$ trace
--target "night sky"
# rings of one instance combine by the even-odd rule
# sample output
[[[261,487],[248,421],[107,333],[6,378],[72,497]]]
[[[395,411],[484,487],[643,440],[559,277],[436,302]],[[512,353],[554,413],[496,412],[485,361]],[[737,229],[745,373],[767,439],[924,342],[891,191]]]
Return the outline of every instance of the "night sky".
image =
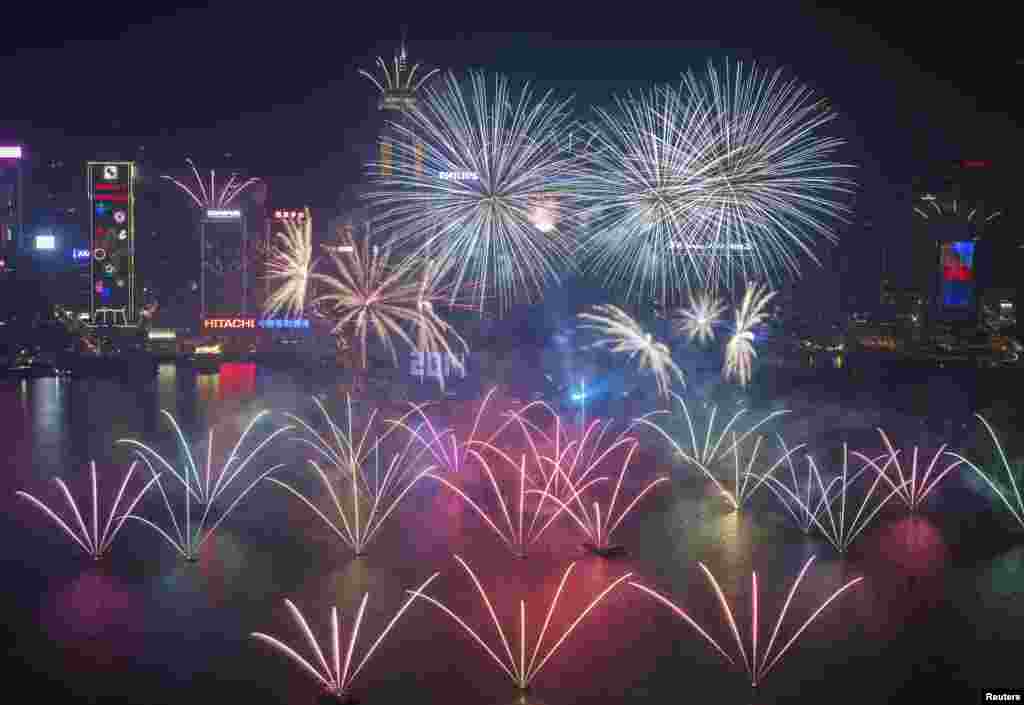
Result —
[[[1012,174],[1020,154],[1019,105],[1024,52],[1014,53],[1017,42],[997,39],[1010,17],[960,11],[947,18],[938,6],[907,19],[857,17],[765,2],[758,11],[737,4],[679,5],[665,15],[640,16],[640,7],[620,17],[594,6],[557,19],[557,10],[530,18],[547,31],[486,33],[488,3],[475,13],[457,14],[433,4],[425,20],[405,12],[402,5],[332,4],[332,11],[274,3],[272,11],[220,3],[217,9],[169,10],[154,17],[160,2],[123,6],[107,3],[19,19],[18,32],[6,31],[0,61],[6,98],[0,111],[0,140],[18,140],[41,152],[66,149],[85,155],[95,142],[119,146],[140,142],[159,163],[178,164],[186,153],[214,167],[230,152],[232,165],[268,179],[273,202],[334,208],[349,185],[359,181],[379,124],[374,87],[356,73],[379,55],[391,57],[406,24],[411,58],[442,69],[481,68],[534,82],[538,88],[574,96],[580,118],[614,94],[675,80],[687,68],[702,70],[708,59],[755,59],[765,67],[783,67],[828,98],[842,117],[830,129],[849,142],[840,158],[858,165],[855,177],[860,185],[853,222],[844,231],[847,245],[867,253],[908,226],[910,213],[905,200],[911,179],[937,162],[989,158]]]

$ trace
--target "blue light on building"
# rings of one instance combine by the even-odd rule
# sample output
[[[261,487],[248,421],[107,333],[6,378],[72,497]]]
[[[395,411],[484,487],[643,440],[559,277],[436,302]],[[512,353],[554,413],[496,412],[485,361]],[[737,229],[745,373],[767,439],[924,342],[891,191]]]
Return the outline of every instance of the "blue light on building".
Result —
[[[263,319],[258,322],[258,327],[266,329],[283,330],[310,329],[310,321],[306,319]]]

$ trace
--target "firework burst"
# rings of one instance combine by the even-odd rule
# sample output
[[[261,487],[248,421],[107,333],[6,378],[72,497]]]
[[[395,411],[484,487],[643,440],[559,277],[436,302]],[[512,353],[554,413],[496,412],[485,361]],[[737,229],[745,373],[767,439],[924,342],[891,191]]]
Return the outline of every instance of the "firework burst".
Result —
[[[308,208],[305,211],[305,218],[298,222],[288,219],[284,221],[285,232],[276,234],[277,242],[270,248],[266,258],[267,277],[275,286],[264,306],[264,315],[270,318],[281,312],[287,317],[300,318],[305,311],[307,294],[314,265],[311,215]]]
[[[506,634],[482,585],[468,564],[457,554],[456,559],[469,575],[486,607],[500,638],[501,646],[497,649],[493,648],[459,616],[441,602],[419,591],[413,591],[413,595],[421,598],[440,609],[457,623],[498,665],[512,680],[519,689],[526,690],[551,658],[592,610],[613,590],[631,577],[632,573],[626,573],[607,586],[581,613],[564,632],[560,638],[542,654],[541,650],[553,615],[568,578],[576,564],[572,563],[566,568],[552,601],[529,658],[527,656],[527,621],[525,600],[520,601],[519,639],[518,659],[514,653]],[[504,656],[499,656],[497,652],[504,649]]]
[[[812,555],[804,565],[789,592],[766,648],[760,653],[758,649],[760,633],[759,614],[759,591],[756,571],[752,573],[750,646],[749,651],[743,640],[732,609],[718,582],[708,568],[702,562],[698,564],[710,583],[717,597],[736,643],[746,671],[751,680],[752,687],[758,686],[814,620],[834,601],[850,588],[862,581],[863,577],[854,578],[842,586],[820,605],[784,645],[773,652],[784,620],[797,590],[807,571],[815,559]],[[732,665],[736,665],[735,660],[700,626],[681,608],[666,597],[645,586],[635,582],[629,582],[632,586],[644,592],[667,607],[692,627],[720,654]]]
[[[879,468],[875,460],[855,451],[854,454],[881,474],[889,486],[894,490],[898,490],[898,495],[912,512],[916,511],[944,478],[963,464],[964,460],[955,460],[937,472],[935,472],[940,457],[942,457],[947,446],[943,444],[936,452],[927,466],[919,471],[919,449],[916,445],[911,452],[910,468],[905,471],[899,457],[901,451],[895,449],[884,429],[878,429],[888,452],[886,465]],[[895,468],[896,481],[890,478],[887,471],[890,466]]]
[[[131,464],[114,501],[102,532],[99,529],[99,504],[97,474],[95,461],[90,462],[92,505],[92,515],[91,530],[87,527],[77,503],[62,478],[54,478],[54,482],[58,485],[71,509],[78,528],[73,530],[66,521],[35,496],[23,491],[16,491],[17,495],[28,500],[49,517],[92,558],[99,559],[108,551],[127,517],[122,515],[115,526],[114,518],[138,462]],[[155,475],[138,494],[125,513],[130,514],[136,505],[157,480],[159,475]]]
[[[412,444],[417,435],[411,435],[399,451],[390,455],[381,469],[381,446],[396,430],[403,427],[403,420],[387,422],[391,427],[371,438],[378,409],[372,411],[361,432],[354,431],[351,396],[347,396],[347,430],[337,424],[320,401],[313,397],[330,433],[322,434],[298,416],[287,414],[306,434],[297,441],[311,447],[335,471],[333,479],[317,461],[308,461],[330,496],[332,507],[341,523],[333,521],[305,495],[291,485],[276,478],[267,478],[306,504],[357,556],[362,556],[382,526],[417,482],[433,470],[431,466],[419,472],[412,471],[426,449],[412,454]],[[344,503],[339,495],[337,485],[348,494]]]
[[[614,353],[627,353],[630,359],[639,355],[638,363],[641,370],[650,370],[654,375],[659,395],[667,398],[674,379],[685,385],[683,372],[674,361],[667,345],[657,341],[626,313],[614,305],[601,305],[593,307],[594,313],[582,313],[577,317],[586,322],[581,328],[594,330],[603,336],[590,347],[607,347]]]
[[[407,599],[357,664],[352,660],[370,593],[365,594],[361,602],[354,621],[348,646],[342,662],[339,615],[336,605],[331,610],[330,663],[325,657],[324,651],[320,646],[301,611],[288,598],[284,601],[295,621],[299,626],[316,658],[316,665],[275,637],[255,631],[251,636],[267,644],[289,658],[311,676],[333,697],[343,702],[350,701],[352,685],[368,661],[415,599],[416,595],[427,588],[440,573],[434,573]]]
[[[505,78],[495,77],[491,93],[485,75],[471,74],[467,88],[451,73],[445,80],[425,87],[414,105],[403,112],[403,122],[394,124],[394,163],[374,169],[382,175],[371,197],[381,212],[381,221],[397,246],[410,246],[415,253],[433,259],[442,277],[453,282],[453,296],[469,281],[478,282],[477,305],[482,309],[485,291],[493,291],[502,312],[515,300],[536,300],[546,282],[558,280],[561,271],[573,263],[572,219],[567,210],[552,207],[573,169],[572,159],[562,151],[562,137],[570,117],[566,102],[553,101],[549,93],[537,99],[527,87],[515,99]]]
[[[719,322],[719,318],[727,307],[707,291],[692,297],[688,308],[679,309],[676,313],[674,329],[679,333],[685,335],[690,342],[706,343],[715,340],[714,326]]]
[[[994,430],[985,418],[981,414],[974,414],[982,424],[993,441],[998,454],[999,460],[1007,476],[1007,481],[1002,483],[996,479],[994,475],[991,477],[974,463],[957,453],[947,453],[953,458],[964,463],[978,475],[995,494],[1022,528],[1024,528],[1024,503],[1020,490],[1021,469],[1019,463],[1015,465],[1010,463]]]
[[[709,268],[711,281],[758,278],[773,282],[785,275],[799,276],[799,254],[818,262],[811,247],[818,238],[835,243],[834,225],[849,211],[841,199],[851,192],[854,183],[838,174],[851,166],[835,161],[834,155],[844,141],[823,135],[821,130],[837,117],[822,98],[795,79],[786,79],[781,71],[770,72],[738,63],[719,71],[711,61],[703,77],[689,71],[683,78],[681,91],[695,118],[686,131],[698,153],[693,165],[700,174],[702,188],[683,240],[685,246],[696,248]]]
[[[257,178],[243,179],[237,174],[232,173],[224,184],[218,188],[215,170],[210,170],[208,182],[202,177],[191,159],[185,159],[194,177],[194,184],[190,185],[169,175],[162,175],[161,178],[169,181],[185,193],[200,210],[228,208],[242,192],[261,181]]]
[[[398,266],[390,266],[391,248],[371,245],[369,236],[357,244],[345,231],[339,231],[345,245],[351,246],[351,252],[343,257],[332,252],[331,256],[337,271],[337,276],[314,273],[313,278],[323,283],[328,291],[316,298],[315,303],[327,305],[333,312],[335,323],[333,333],[359,342],[362,367],[367,367],[367,338],[372,333],[388,350],[397,366],[395,337],[421,352],[445,352],[460,365],[459,360],[448,340],[450,335],[467,351],[467,344],[434,310],[440,285],[435,266],[429,262],[410,260]]]
[[[761,286],[748,284],[740,307],[736,311],[735,330],[726,347],[723,375],[726,379],[735,378],[743,387],[750,382],[753,358],[757,356],[754,346],[754,328],[764,320],[766,313],[763,309],[777,293]]]

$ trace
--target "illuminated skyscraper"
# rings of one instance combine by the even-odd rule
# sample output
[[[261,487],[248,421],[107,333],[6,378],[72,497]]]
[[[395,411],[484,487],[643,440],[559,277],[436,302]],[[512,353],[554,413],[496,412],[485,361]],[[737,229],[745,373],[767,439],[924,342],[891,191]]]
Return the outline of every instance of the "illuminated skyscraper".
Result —
[[[378,163],[381,176],[390,176],[393,156],[393,143],[394,136],[389,128],[390,124],[400,122],[404,113],[414,108],[419,90],[438,70],[431,70],[418,77],[420,65],[415,63],[410,67],[404,39],[390,64],[379,57],[377,58],[378,76],[365,70],[359,70],[360,74],[372,82],[379,92],[378,110],[383,111],[386,123],[378,139],[379,149]],[[423,169],[423,145],[416,145],[417,161],[420,169]]]

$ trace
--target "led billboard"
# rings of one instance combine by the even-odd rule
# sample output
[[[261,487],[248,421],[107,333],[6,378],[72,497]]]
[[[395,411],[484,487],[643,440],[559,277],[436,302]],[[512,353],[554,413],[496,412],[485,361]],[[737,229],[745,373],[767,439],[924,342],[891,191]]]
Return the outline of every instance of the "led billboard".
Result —
[[[86,167],[90,201],[91,273],[91,312],[95,315],[98,308],[123,309],[129,323],[135,320],[135,219],[134,196],[135,164],[131,162],[89,162]]]
[[[953,241],[941,243],[940,277],[941,285],[941,303],[944,308],[967,311],[974,307],[976,282],[975,267],[975,241]]]

